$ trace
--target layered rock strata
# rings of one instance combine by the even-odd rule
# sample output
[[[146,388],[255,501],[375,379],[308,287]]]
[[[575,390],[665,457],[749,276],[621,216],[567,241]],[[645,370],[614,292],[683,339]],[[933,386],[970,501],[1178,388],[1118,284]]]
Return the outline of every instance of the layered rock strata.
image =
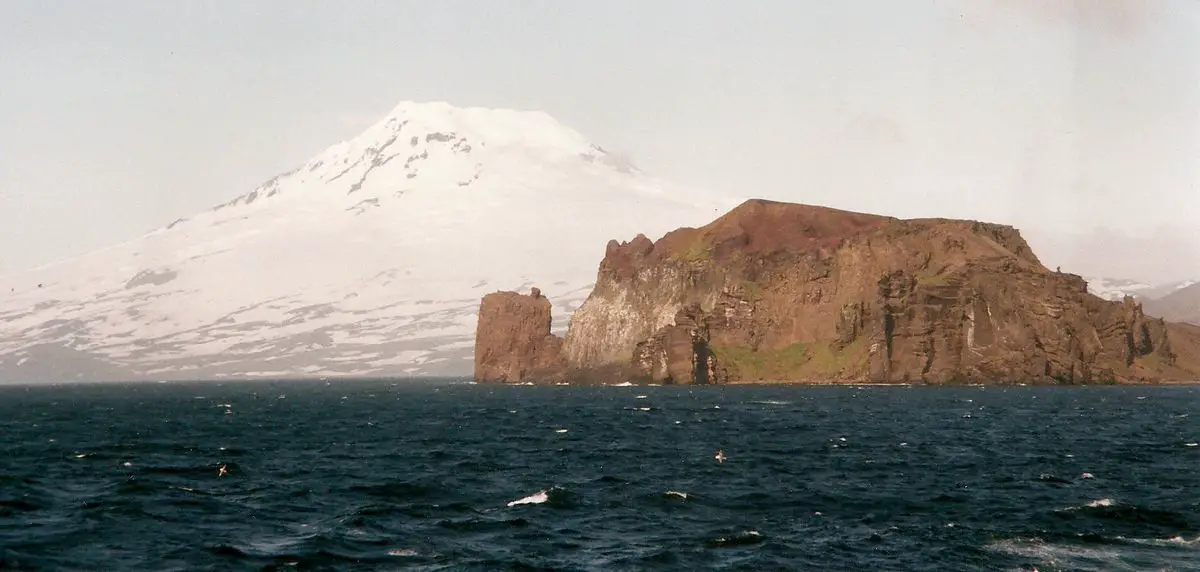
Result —
[[[702,228],[681,228],[654,242],[641,235],[626,243],[609,242],[591,296],[572,316],[559,361],[542,355],[525,370],[553,362],[567,378],[603,367],[657,383],[805,382],[950,383],[1107,383],[1200,380],[1200,328],[1148,318],[1133,298],[1111,303],[1088,293],[1082,277],[1045,269],[1016,228],[972,221],[937,219],[904,220],[806,205],[750,200]]]

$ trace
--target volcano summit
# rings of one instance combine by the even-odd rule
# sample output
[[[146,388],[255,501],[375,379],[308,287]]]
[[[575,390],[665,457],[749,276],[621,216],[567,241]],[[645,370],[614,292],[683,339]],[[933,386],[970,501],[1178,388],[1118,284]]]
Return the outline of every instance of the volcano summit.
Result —
[[[456,107],[443,103],[403,103],[359,136],[330,147],[296,168],[224,204],[131,241],[65,261],[0,278],[0,381],[35,381],[469,374],[478,299],[496,289],[527,289],[534,278],[557,303],[558,328],[592,288],[597,260],[608,237],[639,232],[662,233],[681,224],[699,224],[736,203],[677,188],[649,177],[544,113]]]

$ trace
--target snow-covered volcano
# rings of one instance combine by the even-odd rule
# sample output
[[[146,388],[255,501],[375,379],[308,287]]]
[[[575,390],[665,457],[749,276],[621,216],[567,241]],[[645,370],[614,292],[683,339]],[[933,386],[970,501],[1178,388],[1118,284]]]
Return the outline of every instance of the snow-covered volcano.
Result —
[[[358,137],[331,147],[297,168],[229,202],[126,243],[31,271],[0,278],[0,380],[149,379],[354,375],[469,374],[478,299],[489,291],[539,286],[556,304],[557,328],[564,328],[567,315],[587,296],[608,239],[628,240],[640,232],[656,237],[678,226],[703,224],[741,201],[683,191],[643,174],[544,113],[455,107],[442,103],[403,103]]]

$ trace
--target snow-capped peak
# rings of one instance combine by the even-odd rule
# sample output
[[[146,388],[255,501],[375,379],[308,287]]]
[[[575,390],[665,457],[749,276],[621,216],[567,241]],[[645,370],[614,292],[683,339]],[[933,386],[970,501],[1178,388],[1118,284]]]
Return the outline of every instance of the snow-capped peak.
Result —
[[[539,170],[559,163],[583,161],[612,169],[631,170],[618,161],[611,160],[603,149],[544,112],[480,108],[458,108],[444,102],[421,103],[401,102],[387,115],[356,137],[329,147],[297,169],[274,178],[256,189],[216,208],[253,204],[258,201],[288,194],[313,200],[327,200],[333,195],[353,204],[426,187],[449,189],[468,186],[481,177],[494,173],[509,174],[527,172],[529,163],[540,164]],[[313,196],[313,189],[319,189],[320,196]]]
[[[545,113],[456,107],[443,103],[404,103],[358,136],[328,148],[300,166],[227,203],[128,242],[30,272],[0,277],[0,346],[0,378],[43,379],[74,377],[64,366],[84,376],[178,378],[332,375],[398,375],[408,373],[468,373],[478,300],[486,292],[539,287],[554,300],[557,329],[588,293],[607,240],[660,235],[676,227],[702,225],[744,199],[707,196],[659,181],[629,167]]]
[[[547,113],[540,111],[523,111],[475,107],[457,108],[445,102],[422,103],[408,101],[399,103],[377,126],[398,132],[406,126],[425,134],[455,133],[495,147],[519,146],[552,150],[564,153],[586,153],[595,151],[592,144],[581,134],[561,123]]]

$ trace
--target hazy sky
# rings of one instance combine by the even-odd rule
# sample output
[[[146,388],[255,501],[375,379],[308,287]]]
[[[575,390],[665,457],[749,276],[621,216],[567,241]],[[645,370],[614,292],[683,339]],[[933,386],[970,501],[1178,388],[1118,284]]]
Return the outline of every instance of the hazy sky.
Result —
[[[607,148],[629,154],[646,172],[719,191],[899,215],[969,217],[1016,224],[1049,262],[1067,261],[1082,271],[1161,279],[1200,275],[1200,2],[1193,0],[1038,0],[710,1],[692,0],[345,2],[282,0],[177,1],[11,0],[0,3],[0,272],[17,270],[125,240],[238,195],[373,123],[401,100],[445,100],[454,104],[544,110]],[[1129,251],[1119,260],[1091,251],[1099,236]]]

